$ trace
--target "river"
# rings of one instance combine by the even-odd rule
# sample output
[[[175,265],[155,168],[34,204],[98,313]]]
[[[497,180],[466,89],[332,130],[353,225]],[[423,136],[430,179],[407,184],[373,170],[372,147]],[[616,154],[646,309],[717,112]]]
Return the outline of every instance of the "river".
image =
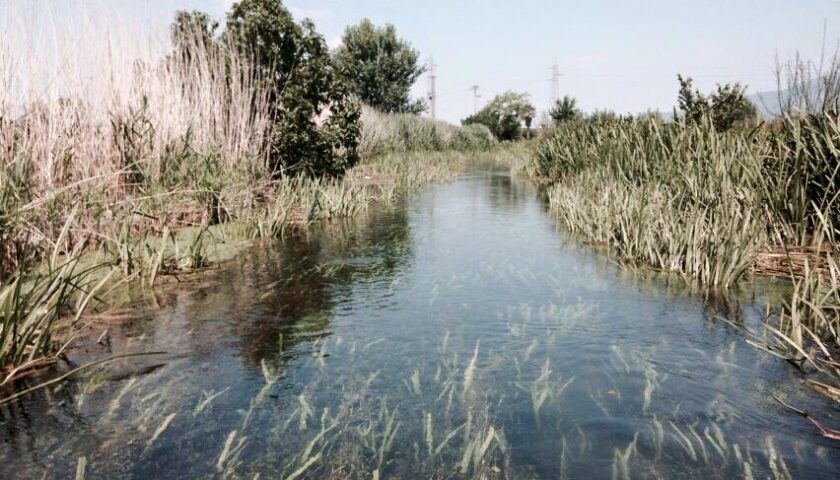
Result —
[[[802,377],[789,365],[746,344],[744,334],[720,318],[759,327],[773,288],[750,284],[726,300],[697,294],[682,278],[619,267],[608,256],[565,233],[550,216],[535,187],[498,167],[474,166],[451,183],[433,186],[352,220],[321,225],[269,245],[254,248],[197,281],[166,287],[133,306],[126,318],[96,327],[94,335],[108,327],[109,341],[87,343],[68,355],[77,362],[130,352],[168,352],[109,364],[0,408],[0,458],[3,478],[72,478],[82,470],[86,478],[619,478],[838,478],[840,443],[822,438],[808,421],[785,410],[774,396],[836,425],[840,411],[802,384]]]

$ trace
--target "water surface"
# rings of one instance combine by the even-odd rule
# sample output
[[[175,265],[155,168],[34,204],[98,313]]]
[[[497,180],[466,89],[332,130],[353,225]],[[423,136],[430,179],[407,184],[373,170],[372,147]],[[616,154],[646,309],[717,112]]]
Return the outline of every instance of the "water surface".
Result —
[[[353,221],[324,225],[247,253],[208,276],[202,284],[171,287],[146,298],[130,321],[112,322],[110,345],[90,345],[70,353],[71,359],[103,358],[116,353],[163,350],[169,354],[114,363],[0,409],[0,458],[3,478],[72,478],[83,456],[87,478],[616,478],[837,478],[840,444],[821,438],[807,421],[783,410],[774,395],[836,425],[839,415],[829,402],[809,391],[790,367],[746,345],[743,335],[719,317],[758,326],[767,295],[750,288],[726,302],[692,294],[682,279],[626,271],[557,228],[535,190],[503,169],[477,166],[452,183],[432,187]]]

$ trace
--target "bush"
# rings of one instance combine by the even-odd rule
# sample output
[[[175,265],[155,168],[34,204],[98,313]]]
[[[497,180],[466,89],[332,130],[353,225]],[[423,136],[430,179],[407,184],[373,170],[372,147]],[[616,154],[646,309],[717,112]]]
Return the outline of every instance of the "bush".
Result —
[[[364,157],[390,152],[431,151],[440,151],[449,149],[463,151],[488,149],[497,142],[491,132],[484,125],[472,125],[459,127],[443,122],[408,114],[385,114],[370,107],[364,107],[362,115],[362,135],[360,145],[360,154]]]
[[[273,122],[270,157],[275,174],[305,173],[311,175],[338,175],[356,163],[359,131],[359,107],[351,98],[349,86],[343,81],[334,64],[323,37],[317,33],[311,21],[305,20],[299,24],[295,23],[291,14],[279,0],[243,0],[235,4],[228,15],[225,40],[253,57],[269,87],[269,102],[272,108]]]
[[[549,114],[552,120],[555,125],[565,122],[573,120],[581,116],[581,112],[576,107],[576,99],[567,95],[556,101],[554,106],[550,109]]]
[[[742,124],[757,117],[757,109],[745,96],[746,88],[737,83],[733,84],[718,85],[716,92],[712,93],[708,98],[697,90],[693,89],[691,78],[684,78],[678,74],[678,80],[680,84],[680,89],[678,101],[680,108],[684,113],[686,119],[693,122],[700,122],[705,116],[710,116],[716,129],[723,131],[730,129],[737,124]]]
[[[535,115],[535,109],[531,103],[527,94],[511,92],[507,92],[495,97],[488,105],[478,112],[462,121],[462,125],[471,125],[478,124],[486,126],[499,141],[510,141],[522,138],[522,130],[523,124],[530,131],[531,123]]]

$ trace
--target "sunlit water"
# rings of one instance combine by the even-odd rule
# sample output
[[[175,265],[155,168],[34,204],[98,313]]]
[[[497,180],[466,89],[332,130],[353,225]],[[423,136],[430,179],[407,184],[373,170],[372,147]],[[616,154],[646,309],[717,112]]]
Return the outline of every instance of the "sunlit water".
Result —
[[[109,323],[112,345],[90,345],[69,355],[79,361],[128,352],[165,351],[169,354],[114,363],[0,408],[0,475],[4,478],[74,478],[82,456],[86,478],[428,478],[838,478],[840,444],[821,438],[809,422],[782,409],[774,395],[836,426],[839,415],[830,403],[807,389],[790,366],[745,344],[744,335],[718,317],[757,326],[764,312],[765,295],[749,291],[726,303],[691,294],[682,279],[627,272],[559,230],[534,189],[500,169],[474,168],[450,184],[432,187],[393,206],[378,206],[365,218],[321,227],[270,246],[254,249],[195,285],[169,287],[155,297],[158,306],[137,306],[135,319]]]

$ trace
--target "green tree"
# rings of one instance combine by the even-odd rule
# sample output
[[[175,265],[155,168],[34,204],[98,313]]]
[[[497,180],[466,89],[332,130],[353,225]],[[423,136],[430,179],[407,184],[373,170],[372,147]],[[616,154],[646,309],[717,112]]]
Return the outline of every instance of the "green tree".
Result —
[[[530,130],[530,125],[535,115],[535,108],[531,103],[528,93],[508,92],[497,96],[480,111],[462,121],[463,125],[478,124],[486,125],[499,141],[514,140],[522,138],[522,129],[523,125]]]
[[[711,109],[713,113],[713,117],[716,127],[723,130],[728,130],[737,124],[746,122],[757,117],[757,109],[755,105],[746,98],[746,88],[737,83],[734,84],[718,85],[716,91],[710,97]]]
[[[216,32],[220,24],[208,14],[200,11],[190,11],[180,10],[175,13],[175,17],[170,27],[170,38],[175,48],[176,52],[188,52],[198,45],[208,48],[215,43]]]
[[[550,109],[549,114],[554,124],[558,124],[573,120],[580,116],[580,112],[576,107],[576,99],[567,95],[560,99],[558,99],[553,107]]]
[[[422,100],[410,100],[410,89],[420,75],[425,71],[425,67],[418,64],[419,53],[406,41],[397,37],[395,26],[389,24],[383,27],[377,27],[367,18],[357,25],[348,27],[344,34],[341,45],[335,52],[334,56],[341,73],[348,81],[354,94],[364,102],[381,111],[388,113],[420,113],[427,108]]]
[[[757,109],[746,97],[746,88],[737,83],[733,84],[717,85],[717,90],[708,97],[704,96],[701,92],[693,87],[693,80],[689,77],[678,76],[680,87],[678,101],[679,107],[683,112],[687,121],[694,122],[699,122],[706,116],[710,116],[715,127],[719,130],[728,130],[737,124],[742,123],[756,117]]]
[[[313,175],[337,175],[357,162],[360,110],[334,65],[324,38],[315,31],[314,24],[308,19],[298,24],[280,0],[243,0],[234,4],[228,15],[224,37],[229,44],[247,51],[252,57],[269,85],[269,99],[273,109],[274,121],[271,138],[271,159],[275,174],[302,173]]]

